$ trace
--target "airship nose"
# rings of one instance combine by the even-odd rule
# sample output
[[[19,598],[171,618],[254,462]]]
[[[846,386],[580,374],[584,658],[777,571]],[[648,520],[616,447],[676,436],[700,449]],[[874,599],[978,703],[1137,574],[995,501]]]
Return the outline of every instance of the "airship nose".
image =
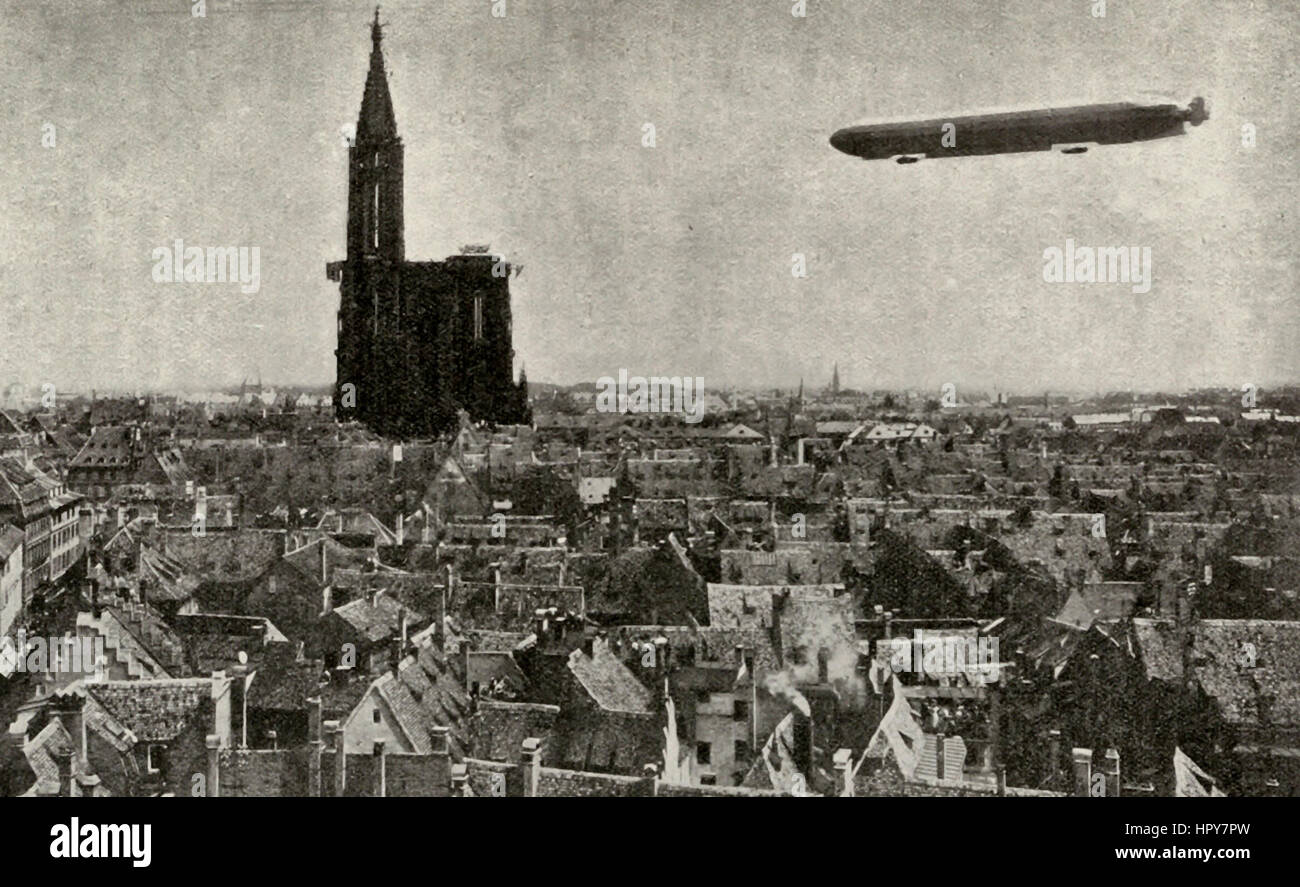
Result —
[[[853,138],[846,130],[839,130],[832,135],[829,140],[832,147],[844,153],[851,153],[853,145]]]

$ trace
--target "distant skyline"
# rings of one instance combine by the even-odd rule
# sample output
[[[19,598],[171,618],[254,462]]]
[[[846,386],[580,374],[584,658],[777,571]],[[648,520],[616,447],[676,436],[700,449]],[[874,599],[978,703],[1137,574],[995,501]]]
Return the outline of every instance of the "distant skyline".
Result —
[[[1300,288],[1295,269],[1297,98],[1290,43],[1300,21],[1300,5],[1284,1],[1235,6],[1174,0],[1109,3],[1106,19],[1092,18],[1090,2],[908,5],[857,0],[808,2],[806,19],[791,17],[791,0],[616,3],[610,0],[510,0],[501,19],[487,0],[382,3],[391,93],[405,152],[407,257],[438,260],[469,243],[487,243],[524,269],[514,281],[515,350],[531,381],[571,385],[618,372],[703,377],[707,388],[824,388],[837,361],[843,388],[937,390],[942,385],[1019,394],[1275,387],[1300,379]],[[188,0],[88,0],[67,6],[0,0],[0,83],[14,112],[1,132],[0,384],[82,390],[220,388],[260,376],[269,383],[323,385],[333,381],[337,288],[323,268],[344,253],[346,129],[355,123],[365,76],[373,4],[338,0],[207,0],[206,18],[193,18]],[[1077,157],[1052,153],[898,164],[856,162],[827,144],[832,131],[863,119],[997,106],[1138,99],[1207,97],[1211,119],[1179,139],[1095,149]],[[1153,286],[1144,294],[1120,284],[1054,284],[1043,280],[1044,250],[1084,246],[1150,248]],[[180,239],[191,245],[259,248],[261,285],[154,283],[154,250]],[[1241,145],[1245,123],[1256,127],[1256,147]],[[800,254],[808,277],[790,273]]]

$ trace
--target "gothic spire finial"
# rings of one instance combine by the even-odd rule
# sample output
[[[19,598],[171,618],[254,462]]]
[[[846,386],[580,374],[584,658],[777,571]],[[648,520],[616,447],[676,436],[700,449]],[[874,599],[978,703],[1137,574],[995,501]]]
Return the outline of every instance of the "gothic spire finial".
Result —
[[[375,14],[372,26],[372,41],[376,46],[380,43],[382,34],[381,35],[382,27],[379,21],[379,13],[380,7],[376,5]]]

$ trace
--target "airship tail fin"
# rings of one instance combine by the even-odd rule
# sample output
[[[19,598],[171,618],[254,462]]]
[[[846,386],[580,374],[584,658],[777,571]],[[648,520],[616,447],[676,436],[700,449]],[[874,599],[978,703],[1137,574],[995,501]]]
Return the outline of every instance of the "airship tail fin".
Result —
[[[1194,126],[1198,126],[1210,117],[1204,97],[1197,96],[1189,104],[1189,112],[1188,121]]]

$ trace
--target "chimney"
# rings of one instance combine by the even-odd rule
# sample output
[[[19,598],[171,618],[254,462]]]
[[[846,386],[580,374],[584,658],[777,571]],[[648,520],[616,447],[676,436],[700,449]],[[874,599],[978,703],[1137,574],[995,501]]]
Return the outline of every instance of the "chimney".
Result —
[[[207,750],[207,783],[205,797],[220,797],[220,767],[219,756],[222,743],[222,737],[216,734],[207,734],[205,743]]]
[[[310,797],[322,797],[322,756],[324,745],[322,734],[322,701],[319,695],[307,699],[309,717],[308,726],[309,754],[308,793]]]
[[[1055,785],[1059,775],[1062,735],[1060,729],[1051,729],[1048,733],[1049,764],[1048,773],[1049,785]]]
[[[344,797],[346,788],[346,766],[345,733],[339,721],[334,720],[324,722],[323,727],[326,733],[332,737],[334,748],[334,797]]]
[[[73,753],[71,749],[55,749],[50,751],[57,767],[59,787],[58,792],[59,797],[72,797],[72,777]]]
[[[227,680],[225,671],[218,670],[212,673],[212,697],[214,713],[213,731],[223,743],[223,747],[227,747],[233,744],[231,740],[232,720],[230,707],[231,701],[231,682]]]
[[[404,515],[399,511],[396,520],[395,532],[396,542],[398,546],[404,545],[405,534]]]
[[[87,760],[87,740],[86,727],[82,708],[83,700],[75,696],[65,699],[58,713],[58,717],[71,737],[73,744],[73,752],[79,760]]]
[[[1007,792],[1007,785],[1006,766],[1002,764],[998,764],[996,768],[996,778],[997,792],[998,796],[1005,796]]]
[[[454,764],[451,768],[451,797],[467,797],[468,781],[467,765],[460,763]]]
[[[1114,748],[1107,748],[1102,764],[1102,772],[1104,773],[1106,797],[1119,797],[1121,793],[1120,766],[1120,759],[1119,752]]]
[[[848,748],[840,748],[833,754],[833,764],[836,775],[836,780],[840,787],[839,797],[853,797],[855,793],[852,769],[852,751]]]
[[[989,713],[989,739],[991,751],[991,762],[996,766],[1002,763],[1001,721],[1002,717],[1002,691],[999,677],[988,688],[988,696],[990,704]]]
[[[1075,795],[1081,797],[1089,797],[1090,793],[1092,774],[1092,749],[1073,748],[1073,759]]]
[[[332,586],[326,585],[322,592],[322,615],[329,615],[332,611]]]
[[[524,797],[537,797],[542,761],[542,743],[540,739],[530,737],[523,740],[521,764],[524,774]]]
[[[231,670],[230,693],[231,726],[232,744],[238,748],[245,748],[247,744],[247,735],[245,719],[246,715],[246,694],[247,666],[241,664],[232,666]]]
[[[443,648],[445,640],[446,609],[448,600],[453,598],[455,587],[455,578],[452,565],[448,564],[446,568],[446,582],[435,600],[434,629],[433,637],[439,650]]]
[[[1192,665],[1195,628],[1194,599],[1197,587],[1195,582],[1189,582],[1185,587],[1185,591],[1179,595],[1177,602],[1177,618],[1176,622],[1180,646],[1183,685],[1189,689],[1193,689],[1196,679]]]
[[[793,745],[792,754],[796,770],[804,775],[808,788],[812,788],[813,771],[814,726],[811,718],[803,715],[802,711],[796,709],[793,713]]]
[[[450,753],[449,748],[449,727],[441,725],[435,725],[431,730],[431,754],[440,755],[445,755]]]
[[[386,765],[385,742],[377,739],[373,744],[373,755],[375,759],[375,782],[374,797],[386,797]]]

